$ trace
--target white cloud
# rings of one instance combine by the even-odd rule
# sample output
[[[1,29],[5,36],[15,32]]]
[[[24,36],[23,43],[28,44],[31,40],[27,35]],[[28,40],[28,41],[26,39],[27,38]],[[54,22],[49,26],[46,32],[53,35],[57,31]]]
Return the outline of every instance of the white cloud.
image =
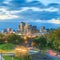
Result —
[[[60,4],[60,0],[37,0],[46,5],[47,5],[51,3],[56,3]]]
[[[34,11],[47,11],[51,12],[60,11],[58,10],[60,9],[51,7],[49,8],[43,8],[43,9],[35,7],[30,8]]]
[[[34,1],[32,0],[25,0],[28,2]]]
[[[9,2],[13,0],[5,0],[2,2],[5,4],[9,4],[11,3]]]
[[[60,20],[52,19],[53,20],[49,20],[48,23],[60,24]]]
[[[0,20],[9,19],[18,18],[18,16],[12,15],[0,15]]]
[[[23,7],[19,10],[10,10],[6,8],[2,7],[4,8],[0,7],[0,20],[5,19],[10,19],[19,18],[18,14],[23,12],[29,10],[29,9],[33,11],[47,11],[51,12],[56,11],[57,13],[59,9],[58,8],[54,8],[52,7],[45,9],[47,8],[42,9],[37,7]],[[38,20],[38,21],[35,22],[42,22],[42,21]],[[45,22],[44,20],[43,23],[44,22]]]
[[[31,20],[31,22],[43,23],[47,22],[45,21],[47,20]]]
[[[28,10],[37,11],[43,11],[54,12],[58,12],[59,10],[59,8],[52,8],[54,7],[46,8],[42,9],[37,7],[23,7],[19,10],[12,11],[10,12],[14,14],[15,13],[20,13]]]
[[[53,12],[60,11],[58,10],[60,9],[51,7],[49,8],[42,8],[44,9],[36,7],[32,7],[28,9],[32,9],[34,11],[46,11]]]
[[[43,9],[46,11],[53,12],[57,11],[58,13],[59,9],[60,8],[49,7],[51,8]]]
[[[0,8],[0,20],[7,19],[12,19],[20,17],[19,16],[12,14],[11,11],[7,10],[9,9],[4,8]]]
[[[32,20],[31,22],[43,23],[51,23],[56,24],[60,24],[60,20],[54,19],[50,19],[52,20]]]
[[[20,10],[16,10],[10,12],[13,14],[20,13],[28,10],[30,8],[26,7],[21,8]]]

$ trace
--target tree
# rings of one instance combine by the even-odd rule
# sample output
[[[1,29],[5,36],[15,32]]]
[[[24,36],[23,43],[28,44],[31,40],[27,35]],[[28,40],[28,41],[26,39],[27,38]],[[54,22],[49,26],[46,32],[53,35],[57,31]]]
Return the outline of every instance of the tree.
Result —
[[[47,45],[47,41],[45,37],[41,36],[41,37],[34,38],[33,41],[34,43],[35,41],[36,47],[38,47],[40,49],[45,49]]]
[[[60,51],[60,28],[59,28],[55,30],[46,35],[46,36],[48,43],[48,48],[49,46],[52,50],[53,49],[57,51]]]
[[[5,38],[4,40],[5,35],[1,33],[0,34],[0,44],[4,43],[4,42]]]
[[[54,40],[53,45],[53,46],[55,50],[60,51],[60,38],[59,40],[58,38]]]
[[[10,35],[8,35],[7,38],[8,43],[19,44],[23,43],[23,39],[24,40],[20,35],[12,34]]]

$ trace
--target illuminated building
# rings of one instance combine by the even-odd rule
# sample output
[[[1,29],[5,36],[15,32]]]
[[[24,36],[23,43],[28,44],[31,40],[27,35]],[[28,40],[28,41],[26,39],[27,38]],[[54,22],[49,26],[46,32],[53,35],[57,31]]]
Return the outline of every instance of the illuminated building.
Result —
[[[47,31],[44,26],[41,26],[40,29],[40,33],[44,33],[47,32]]]
[[[7,28],[7,33],[13,33],[13,32],[11,28]]]
[[[24,29],[25,23],[23,22],[21,22],[19,27],[21,35],[22,34],[24,33]]]

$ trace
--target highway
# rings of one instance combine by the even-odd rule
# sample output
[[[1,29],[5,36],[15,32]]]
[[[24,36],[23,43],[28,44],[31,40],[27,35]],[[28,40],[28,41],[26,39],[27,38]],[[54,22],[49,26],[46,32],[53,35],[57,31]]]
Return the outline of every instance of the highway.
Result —
[[[47,54],[42,54],[41,51],[40,53],[38,49],[38,51],[30,50],[29,52],[32,58],[32,60],[60,60],[60,55],[59,57],[55,56],[54,58],[54,56],[50,56],[50,55],[46,53]],[[5,55],[9,56],[13,56],[14,58],[15,54],[13,53],[4,53],[1,55],[0,53],[0,60],[4,60],[4,58],[2,57]],[[3,55],[3,56],[2,56],[2,55]]]

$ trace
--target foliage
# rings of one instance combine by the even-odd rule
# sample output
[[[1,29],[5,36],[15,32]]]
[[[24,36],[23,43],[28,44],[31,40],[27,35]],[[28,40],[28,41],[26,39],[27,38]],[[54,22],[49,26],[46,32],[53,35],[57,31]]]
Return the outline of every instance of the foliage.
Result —
[[[4,43],[4,39],[5,35],[1,33],[0,34],[0,44]]]
[[[60,28],[57,29],[46,35],[46,36],[48,43],[48,47],[49,47],[58,51],[60,51]]]
[[[20,44],[24,42],[24,40],[20,35],[12,34],[5,34],[7,35],[3,34],[0,34],[0,44],[3,43],[11,43],[16,44]]]
[[[8,43],[18,44],[23,43],[23,38],[21,36],[14,34],[10,35],[7,36]]]
[[[13,60],[32,60],[30,54],[29,56],[17,57],[8,56],[4,56],[4,59],[7,60],[12,60],[13,57]]]
[[[5,50],[10,50],[14,49],[15,45],[10,43],[11,44],[6,43],[8,44],[2,44],[0,45],[0,49]]]
[[[41,36],[41,37],[34,38],[33,41],[34,43],[35,41],[36,47],[38,47],[40,49],[45,49],[46,47],[47,41],[45,37]]]
[[[51,31],[47,34],[44,35],[44,36],[33,38],[35,39],[32,39],[35,44],[35,46],[41,49],[42,49],[46,48],[47,45],[47,50],[48,49],[52,49],[55,50],[59,52],[60,50],[60,28],[57,29],[52,31]]]

